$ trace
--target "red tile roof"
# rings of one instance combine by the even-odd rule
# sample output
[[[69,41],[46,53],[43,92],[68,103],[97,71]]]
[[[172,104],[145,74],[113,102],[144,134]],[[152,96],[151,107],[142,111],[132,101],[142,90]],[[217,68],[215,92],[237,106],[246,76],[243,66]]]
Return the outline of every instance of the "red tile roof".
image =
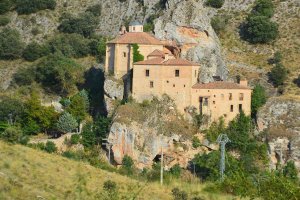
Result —
[[[192,62],[184,59],[170,59],[166,61],[165,60],[164,58],[154,58],[152,59],[146,60],[134,63],[134,65],[161,65],[178,66],[199,66],[199,64],[195,63]]]
[[[164,57],[165,56],[164,52],[157,49],[155,50],[151,53],[147,56],[157,56]]]
[[[196,84],[191,88],[196,89],[247,89],[251,90],[251,88],[246,86],[241,85],[236,83],[230,82],[216,81],[218,82],[212,82],[203,84],[199,83]]]
[[[128,32],[123,35],[119,36],[113,40],[108,42],[108,43],[121,44],[140,44],[157,45],[163,45],[160,40],[157,39],[153,36],[148,33],[142,32]]]

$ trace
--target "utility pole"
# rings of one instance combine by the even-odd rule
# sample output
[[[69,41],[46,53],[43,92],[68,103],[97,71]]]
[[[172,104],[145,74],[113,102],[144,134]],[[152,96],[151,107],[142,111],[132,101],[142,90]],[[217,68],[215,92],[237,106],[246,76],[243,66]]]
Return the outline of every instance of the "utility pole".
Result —
[[[225,145],[229,142],[231,142],[227,135],[225,134],[220,134],[217,139],[218,144],[219,143],[221,151],[220,168],[220,176],[222,181],[224,180],[225,164]]]

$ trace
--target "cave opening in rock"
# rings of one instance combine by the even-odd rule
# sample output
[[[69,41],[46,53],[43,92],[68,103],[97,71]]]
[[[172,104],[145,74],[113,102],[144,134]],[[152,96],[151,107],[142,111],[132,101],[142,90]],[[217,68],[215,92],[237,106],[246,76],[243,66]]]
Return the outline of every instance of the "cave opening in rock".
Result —
[[[207,30],[204,30],[204,31],[207,36],[208,38],[209,36],[209,34]]]
[[[158,156],[157,154],[153,160],[153,162],[157,163],[160,162],[161,158],[161,155],[159,153]]]

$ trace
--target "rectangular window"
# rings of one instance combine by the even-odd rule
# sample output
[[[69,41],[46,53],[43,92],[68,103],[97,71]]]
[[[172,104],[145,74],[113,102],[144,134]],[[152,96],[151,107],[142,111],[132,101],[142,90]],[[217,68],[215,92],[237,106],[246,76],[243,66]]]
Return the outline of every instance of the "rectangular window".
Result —
[[[123,57],[126,57],[126,52],[123,52]]]
[[[175,77],[179,77],[180,75],[180,71],[179,70],[175,70]]]
[[[197,77],[197,70],[195,70],[195,77]]]
[[[231,105],[230,108],[230,112],[233,112],[233,105]]]
[[[202,105],[207,106],[208,106],[208,98],[205,98],[204,100],[204,104]]]
[[[147,69],[146,72],[145,76],[146,74],[146,77],[148,77],[150,76],[150,70]]]
[[[239,112],[242,112],[243,108],[242,104],[239,104]]]
[[[154,82],[152,81],[150,81],[150,88],[153,88],[154,86]]]
[[[244,95],[245,94],[241,93],[239,95],[239,100],[242,101],[244,100]]]
[[[229,93],[229,100],[230,100],[234,99],[232,97],[232,93]]]

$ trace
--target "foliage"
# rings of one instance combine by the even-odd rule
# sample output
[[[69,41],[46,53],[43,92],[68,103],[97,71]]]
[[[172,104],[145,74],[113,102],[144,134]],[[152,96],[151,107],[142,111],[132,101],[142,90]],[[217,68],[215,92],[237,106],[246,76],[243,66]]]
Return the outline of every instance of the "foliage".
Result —
[[[223,6],[224,2],[224,0],[207,0],[206,3],[206,5],[210,6],[214,8],[221,8]]]
[[[64,112],[59,118],[58,123],[57,121],[57,126],[58,130],[64,133],[68,133],[76,129],[78,125],[77,121],[76,120],[70,113],[66,112]]]
[[[85,37],[90,37],[94,32],[97,25],[97,20],[94,15],[89,12],[82,14],[78,17],[68,16],[64,16],[66,17],[62,19],[61,23],[58,28],[59,31],[65,33],[76,33],[84,36]]]
[[[16,30],[8,28],[4,28],[0,33],[0,59],[8,60],[12,59],[16,59],[20,57],[21,57],[23,51],[24,45],[21,40],[21,38],[19,32]]]
[[[23,58],[28,61],[34,61],[40,58],[49,54],[50,52],[49,47],[46,45],[41,45],[35,42],[33,42],[28,45],[27,46],[24,50],[23,54]]]
[[[79,144],[80,140],[80,135],[76,134],[73,134],[71,137],[71,144],[74,145]]]
[[[35,68],[31,67],[26,67],[28,68],[22,68],[18,69],[18,71],[13,75],[13,79],[14,83],[15,83],[19,86],[30,85],[35,81],[36,77],[36,73]]]
[[[12,125],[18,122],[20,122],[21,119],[24,111],[24,106],[23,102],[18,99],[14,98],[7,97],[3,97],[1,98],[0,109],[0,121],[5,122],[6,122]]]
[[[211,19],[211,25],[216,33],[218,34],[222,33],[225,29],[228,22],[228,17],[221,15],[223,16],[216,16]]]
[[[292,161],[288,161],[286,165],[285,167],[284,165],[283,171],[283,175],[292,181],[297,182],[298,180],[298,171],[296,167],[294,162]]]
[[[45,151],[49,153],[55,153],[57,150],[57,148],[54,142],[50,141],[47,141],[45,145],[44,150]]]
[[[253,90],[251,100],[251,112],[252,118],[256,118],[256,115],[259,108],[263,106],[266,102],[267,99],[265,90],[261,85],[257,84],[256,84]]]
[[[65,57],[59,54],[51,54],[44,58],[36,65],[37,81],[41,83],[44,88],[60,95],[67,95],[77,90],[76,84],[80,83],[82,79],[81,78],[83,68],[76,63],[72,60]]]
[[[271,20],[267,17],[258,15],[260,16],[251,16],[247,18],[247,21],[245,26],[245,30],[246,38],[249,42],[254,43],[266,43],[270,42],[275,39],[278,35],[278,26],[275,22],[269,21]]]
[[[211,142],[215,142],[220,134],[224,133],[225,129],[225,123],[223,118],[220,118],[218,122],[213,122],[208,130],[207,129],[205,133],[206,135],[206,139],[207,139]]]
[[[300,75],[299,73],[298,77],[293,80],[294,84],[296,84],[299,88],[300,86]]]
[[[37,12],[41,10],[50,9],[50,10],[54,10],[56,6],[56,1],[54,0],[16,0],[16,10],[18,13],[19,14],[29,14]]]
[[[85,125],[83,128],[81,135],[82,135],[82,139],[81,142],[83,146],[84,144],[84,147],[88,148],[92,148],[93,146],[97,144],[96,141],[96,136],[94,131],[93,130],[93,124],[89,123],[90,124]]]
[[[140,54],[139,48],[138,44],[134,44],[132,45],[133,51],[133,62],[137,62],[142,61],[144,60],[144,56]]]
[[[175,177],[178,178],[180,178],[181,174],[181,168],[179,164],[177,164],[173,166],[170,170],[170,174]]]
[[[104,194],[100,194],[102,195],[98,197],[101,197],[101,199],[108,200],[117,200],[119,199],[118,194],[118,190],[116,182],[109,180],[107,181],[105,181],[103,185]]]
[[[89,41],[90,54],[97,57],[98,58],[100,62],[104,62],[104,61],[106,54],[106,38],[101,36],[95,36]]]
[[[173,188],[172,191],[173,199],[176,200],[188,200],[188,194],[184,191],[181,190],[177,188]]]
[[[11,0],[1,0],[0,3],[0,15],[4,14],[9,11],[10,11],[14,4],[15,3]]]
[[[0,138],[6,141],[6,142],[13,143],[19,143],[21,141],[23,134],[21,129],[17,127],[9,127],[5,129],[4,132],[0,133]]]
[[[265,16],[269,18],[271,18],[274,14],[274,6],[272,0],[257,0],[256,3],[255,7],[254,7],[252,12],[253,12],[254,15],[258,15]]]
[[[107,118],[102,116],[98,116],[100,117],[97,117],[94,123],[94,129],[96,133],[96,135],[97,141],[101,142],[103,140],[101,139],[107,138],[110,128],[111,124],[111,118]]]
[[[130,175],[134,174],[133,173],[134,162],[133,161],[131,157],[127,155],[125,155],[122,160],[122,170],[123,170],[125,174]]]
[[[269,60],[269,64],[276,64],[281,63],[283,57],[281,53],[278,51],[274,53],[274,57],[273,58]]]
[[[83,90],[75,95],[70,99],[71,101],[70,105],[67,108],[66,106],[66,111],[73,115],[78,122],[80,122],[85,119],[86,116],[89,109],[89,100],[88,95],[85,90]]]
[[[0,27],[3,26],[5,26],[10,23],[10,19],[8,17],[4,16],[0,16]]]
[[[144,31],[147,32],[153,32],[154,30],[154,24],[152,23],[146,23],[143,28]]]
[[[101,16],[101,12],[102,6],[101,4],[98,4],[91,6],[87,8],[86,12],[90,12],[91,13],[95,16],[97,17]]]
[[[283,65],[280,63],[276,64],[271,70],[270,75],[270,79],[275,87],[277,87],[283,85],[285,81],[287,78],[287,70],[284,65]]]
[[[201,143],[198,137],[194,136],[192,140],[192,144],[193,148],[197,148],[201,146]]]

